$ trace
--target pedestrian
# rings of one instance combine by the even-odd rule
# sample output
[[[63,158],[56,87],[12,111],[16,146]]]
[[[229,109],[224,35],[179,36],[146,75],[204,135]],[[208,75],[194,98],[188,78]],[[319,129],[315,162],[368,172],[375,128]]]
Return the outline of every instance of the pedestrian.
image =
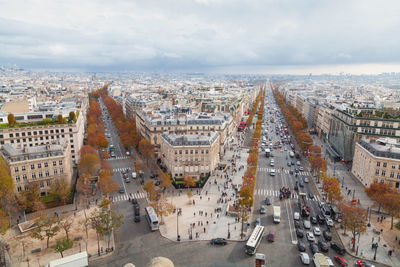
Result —
[[[202,200],[202,196],[200,196],[200,200]]]
[[[203,226],[203,222],[201,220],[201,226]]]
[[[207,216],[207,212],[206,211],[205,216]]]
[[[363,250],[361,250],[360,255],[362,258],[363,254]]]
[[[204,229],[204,234],[206,232],[206,228],[204,226],[203,231]]]
[[[206,221],[207,227],[208,225],[208,221]]]
[[[194,216],[195,218],[195,214],[196,214],[194,211]]]

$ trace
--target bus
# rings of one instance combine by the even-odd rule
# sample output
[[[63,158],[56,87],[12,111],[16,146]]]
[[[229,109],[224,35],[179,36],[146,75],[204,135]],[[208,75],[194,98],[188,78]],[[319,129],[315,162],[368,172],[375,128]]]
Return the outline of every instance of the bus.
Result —
[[[264,231],[264,227],[259,225],[257,226],[256,226],[246,244],[245,249],[245,253],[249,255],[254,255],[256,252],[257,248],[259,245],[262,239]]]
[[[149,223],[149,224],[151,231],[155,231],[159,229],[159,224],[157,215],[154,210],[153,207],[149,206],[145,208],[146,213],[146,217]]]

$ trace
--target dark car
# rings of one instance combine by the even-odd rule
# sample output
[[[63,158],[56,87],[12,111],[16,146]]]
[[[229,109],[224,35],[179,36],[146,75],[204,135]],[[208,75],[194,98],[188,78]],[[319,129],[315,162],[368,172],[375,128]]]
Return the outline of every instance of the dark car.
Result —
[[[151,174],[150,177],[152,179],[159,177],[158,176],[158,174]]]
[[[318,253],[320,252],[318,247],[317,244],[313,243],[310,243],[310,249],[313,254]]]
[[[338,262],[340,266],[348,266],[347,260],[339,256],[335,256],[334,258],[336,262]]]
[[[331,242],[331,248],[337,252],[338,254],[343,255],[345,254],[345,249],[339,245],[337,243]]]
[[[287,162],[287,164],[290,168],[291,167],[291,163],[289,162]]]
[[[265,200],[265,204],[267,205],[271,205],[271,200],[267,197]]]
[[[331,241],[332,240],[332,236],[330,232],[330,231],[325,230],[324,232],[323,230],[323,237],[324,237],[326,241]]]
[[[295,168],[295,173],[299,173],[299,169],[297,168]]]
[[[296,191],[300,190],[298,189],[298,185],[295,185],[294,188],[295,192]]]
[[[154,186],[158,186],[162,183],[160,182],[162,181],[156,180],[154,184],[156,185]]]
[[[210,244],[215,245],[213,244],[221,245],[225,245],[227,244],[227,240],[224,238],[214,238],[216,239],[212,239],[210,242]]]
[[[317,218],[315,216],[311,216],[310,219],[311,223],[313,224],[317,224]]]
[[[140,208],[139,204],[134,204],[134,221],[136,222],[140,222]]]
[[[274,232],[276,231],[271,230],[268,235],[268,241],[273,242],[274,242],[276,233]]]
[[[302,252],[304,252],[306,249],[305,243],[299,240],[297,246],[298,246],[298,250]]]
[[[319,224],[324,224],[325,220],[325,217],[319,214],[318,216],[317,214],[317,219]]]
[[[291,174],[293,174],[294,173],[292,169],[290,169],[289,172]]]
[[[300,228],[298,228],[297,227],[296,232],[297,237],[302,238],[304,237],[304,230]]]
[[[308,197],[311,199],[314,199],[314,195],[312,193],[308,193]]]
[[[329,248],[328,244],[326,242],[319,240],[318,242],[318,246],[322,252],[328,252]]]
[[[138,204],[138,202],[136,198],[133,198],[132,200],[132,204],[135,204],[133,205]]]
[[[301,224],[300,221],[295,220],[294,222],[295,228],[301,228]]]
[[[299,184],[300,187],[304,187],[304,185],[303,181],[300,181]]]

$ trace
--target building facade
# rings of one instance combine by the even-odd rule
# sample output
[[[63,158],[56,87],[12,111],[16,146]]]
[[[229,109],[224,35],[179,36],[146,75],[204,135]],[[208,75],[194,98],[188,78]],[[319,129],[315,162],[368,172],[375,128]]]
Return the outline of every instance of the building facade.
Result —
[[[382,139],[372,140],[362,139],[357,143],[355,147],[352,171],[353,175],[367,188],[373,182],[391,183],[395,188],[399,189],[400,185],[400,147],[395,139],[383,138]]]
[[[161,142],[160,150],[162,163],[168,170],[170,172],[173,179],[182,179],[186,176],[192,176],[197,180],[201,177],[208,177],[211,171],[215,169],[220,161],[219,150],[220,140],[219,142],[220,136],[217,132],[213,132],[206,134],[184,134],[186,135],[164,132],[161,136]]]
[[[72,174],[71,151],[68,142],[63,141],[50,144],[31,147],[26,146],[22,148],[17,148],[10,144],[4,144],[0,150],[0,154],[8,166],[10,171],[11,176],[14,180],[15,184],[15,192],[17,195],[23,190],[29,190],[29,184],[35,182],[39,183],[42,197],[49,192],[52,181],[56,179],[62,179],[67,180],[71,185]]]

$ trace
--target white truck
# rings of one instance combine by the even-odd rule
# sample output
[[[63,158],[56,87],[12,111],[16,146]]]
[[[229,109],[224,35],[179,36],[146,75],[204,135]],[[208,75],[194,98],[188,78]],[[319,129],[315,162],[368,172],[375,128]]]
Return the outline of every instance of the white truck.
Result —
[[[280,223],[280,214],[281,216],[280,206],[273,206],[273,219],[274,223]]]
[[[47,264],[46,267],[84,267],[88,266],[88,256],[87,251],[71,255],[60,259],[54,260]]]
[[[315,253],[313,257],[313,260],[316,267],[330,267],[330,265],[324,254],[320,253]]]

